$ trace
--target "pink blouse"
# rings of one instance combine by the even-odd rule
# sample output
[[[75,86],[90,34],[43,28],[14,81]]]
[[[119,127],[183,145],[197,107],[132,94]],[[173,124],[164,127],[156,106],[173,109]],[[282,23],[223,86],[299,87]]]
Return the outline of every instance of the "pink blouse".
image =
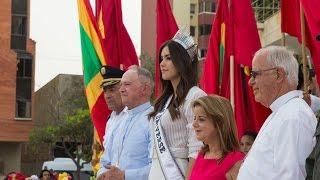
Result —
[[[197,158],[195,162],[191,173],[190,180],[226,180],[226,174],[233,166],[236,163],[244,158],[244,154],[243,153],[239,151],[235,151],[230,153],[226,155],[224,159],[220,160],[212,159],[204,159],[204,155],[203,153],[199,153]]]

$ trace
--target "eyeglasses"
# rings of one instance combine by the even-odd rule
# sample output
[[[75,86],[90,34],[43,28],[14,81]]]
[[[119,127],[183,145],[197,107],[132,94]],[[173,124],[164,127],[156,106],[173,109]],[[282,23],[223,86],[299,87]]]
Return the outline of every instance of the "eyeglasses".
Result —
[[[251,77],[255,79],[256,77],[257,76],[262,74],[262,72],[264,72],[277,69],[278,68],[272,68],[268,69],[255,71],[251,70],[250,74],[250,78]]]

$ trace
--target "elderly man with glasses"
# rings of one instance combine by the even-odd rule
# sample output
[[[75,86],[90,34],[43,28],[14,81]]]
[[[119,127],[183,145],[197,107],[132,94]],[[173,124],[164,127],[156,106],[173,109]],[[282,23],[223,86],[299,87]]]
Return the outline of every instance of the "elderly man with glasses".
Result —
[[[317,121],[315,116],[311,109],[305,101],[299,97],[299,92],[296,90],[298,82],[298,64],[292,53],[283,47],[271,46],[257,51],[253,59],[252,66],[251,78],[249,82],[253,89],[255,100],[266,107],[270,108],[272,112],[266,120],[261,128],[253,145],[240,169],[237,180],[298,180],[305,179],[306,175],[305,164],[305,160],[312,150],[314,142],[313,137],[315,130]]]

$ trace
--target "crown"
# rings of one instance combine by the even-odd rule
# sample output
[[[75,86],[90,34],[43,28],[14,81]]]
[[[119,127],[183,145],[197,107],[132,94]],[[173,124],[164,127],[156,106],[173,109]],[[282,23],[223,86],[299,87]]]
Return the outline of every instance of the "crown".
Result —
[[[187,51],[191,59],[192,59],[192,61],[197,54],[197,45],[195,44],[193,39],[189,34],[185,28],[181,29],[179,29],[172,39],[174,41],[178,43],[184,47]]]

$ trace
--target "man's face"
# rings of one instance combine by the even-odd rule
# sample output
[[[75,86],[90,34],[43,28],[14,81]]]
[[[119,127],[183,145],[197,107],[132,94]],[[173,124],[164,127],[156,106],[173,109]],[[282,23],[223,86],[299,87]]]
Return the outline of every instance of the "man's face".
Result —
[[[128,109],[131,109],[139,105],[140,105],[141,99],[143,96],[143,86],[141,82],[139,81],[137,72],[136,72],[132,70],[127,70],[129,71],[125,72],[121,80],[121,84],[120,91],[122,101],[124,105],[128,107]]]
[[[252,86],[253,92],[255,97],[255,101],[260,103],[266,107],[269,107],[271,104],[276,98],[278,94],[278,89],[279,89],[278,85],[276,81],[277,75],[277,68],[274,67],[267,63],[265,55],[258,55],[260,56],[255,56],[252,63],[252,70],[253,72],[257,72],[255,77],[251,77],[249,81],[249,85]]]
[[[106,102],[109,109],[113,111],[120,112],[123,108],[124,107],[121,100],[121,97],[119,89],[120,89],[120,83],[118,83],[113,85],[105,87],[104,88],[104,97]]]

